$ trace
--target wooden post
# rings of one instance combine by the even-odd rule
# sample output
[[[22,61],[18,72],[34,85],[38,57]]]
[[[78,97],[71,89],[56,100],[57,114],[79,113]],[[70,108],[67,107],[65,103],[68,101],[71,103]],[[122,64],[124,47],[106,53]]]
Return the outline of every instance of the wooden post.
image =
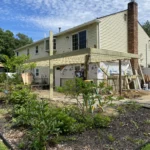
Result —
[[[49,33],[49,55],[52,56],[53,54],[53,32],[51,30]]]
[[[86,55],[85,58],[85,68],[84,75],[86,81],[88,77],[89,62],[90,55]]]
[[[50,94],[49,92],[49,98],[52,99],[53,99],[53,64],[52,60],[49,60],[49,80],[50,92],[49,90]],[[49,33],[49,55],[52,56],[53,54],[53,33],[51,30]]]
[[[121,60],[119,60],[119,93],[121,97],[122,91],[122,77],[121,64]]]

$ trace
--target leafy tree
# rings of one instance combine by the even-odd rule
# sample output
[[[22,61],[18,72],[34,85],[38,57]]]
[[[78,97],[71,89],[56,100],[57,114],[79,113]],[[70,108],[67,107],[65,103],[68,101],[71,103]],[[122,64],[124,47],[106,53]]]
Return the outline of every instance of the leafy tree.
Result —
[[[10,57],[14,55],[13,51],[15,47],[15,40],[14,36],[12,32],[8,30],[4,31],[5,30],[0,29],[0,54],[4,54]]]
[[[150,20],[149,22],[148,20],[144,23],[143,28],[145,31],[149,36],[150,38]]]
[[[15,49],[25,45],[28,44],[32,43],[34,41],[26,35],[25,35],[21,33],[19,33],[15,36],[12,32],[8,30],[4,31],[4,30],[0,28],[0,54],[7,55],[10,59],[10,57],[14,56],[14,51]],[[5,60],[2,60],[0,57],[0,62],[3,61]]]
[[[34,63],[26,63],[26,62],[29,58],[28,56],[24,55],[17,57],[18,56],[13,56],[10,58],[6,55],[0,55],[0,57],[3,61],[4,60],[3,64],[5,68],[9,71],[13,72],[17,71],[18,74],[22,73],[23,71],[27,71],[32,69],[35,68],[36,64]]]
[[[29,38],[28,36],[21,33],[18,33],[16,36],[16,48],[23,46],[27,44],[31,44],[33,42],[32,38]]]

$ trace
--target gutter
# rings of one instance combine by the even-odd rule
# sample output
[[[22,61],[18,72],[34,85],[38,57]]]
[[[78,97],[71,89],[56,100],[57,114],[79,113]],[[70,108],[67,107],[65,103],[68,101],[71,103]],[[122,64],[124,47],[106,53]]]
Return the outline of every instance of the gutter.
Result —
[[[74,27],[59,33],[58,33],[53,36],[57,36],[56,37],[66,33],[68,33],[83,27],[90,25],[94,23],[99,23],[99,19],[95,19],[93,20],[80,25]]]

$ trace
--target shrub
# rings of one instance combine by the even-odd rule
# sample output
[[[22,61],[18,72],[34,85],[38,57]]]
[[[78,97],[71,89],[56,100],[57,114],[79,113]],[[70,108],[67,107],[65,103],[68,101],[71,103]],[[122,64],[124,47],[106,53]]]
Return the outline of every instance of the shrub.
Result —
[[[46,145],[46,141],[48,140],[49,135],[55,135],[59,134],[60,130],[59,129],[59,124],[61,124],[61,122],[57,121],[56,116],[52,115],[54,114],[54,109],[49,107],[48,103],[44,101],[30,100],[32,101],[29,101],[17,109],[15,110],[16,118],[14,119],[13,120],[16,126],[17,125],[25,125],[30,126],[32,130],[29,130],[29,140],[32,141],[30,147],[34,149],[39,149],[39,150],[43,149]]]
[[[56,91],[61,93],[65,92],[64,91],[63,87],[56,87]]]
[[[82,110],[83,114],[84,112],[88,112],[93,113],[94,107],[94,105],[97,101],[101,107],[102,106],[107,102],[108,103],[113,101],[115,99],[111,96],[113,95],[108,95],[111,93],[112,87],[108,86],[106,87],[104,83],[103,82],[98,85],[93,82],[86,82],[84,81],[80,78],[74,78],[76,79],[66,81],[63,87],[60,89],[58,89],[66,95],[66,96],[70,96],[72,98],[76,99],[78,107]],[[102,102],[102,95],[104,95],[105,93],[105,102]],[[83,101],[81,102],[80,100],[82,95]]]
[[[142,150],[150,150],[150,144],[147,144],[146,146],[141,149]]]
[[[29,100],[31,101],[27,101],[24,105],[18,107],[18,105],[15,105],[15,108],[13,121],[14,125],[21,126],[30,127],[31,129],[29,132],[29,140],[33,143],[29,146],[35,149],[38,149],[38,147],[42,149],[46,144],[49,137],[50,136],[62,134],[67,134],[72,133],[81,132],[85,130],[86,126],[84,123],[80,123],[76,121],[76,119],[70,116],[65,112],[66,110],[54,107],[50,107],[48,103],[45,101]]]
[[[1,73],[0,76],[0,83],[4,83],[4,82],[6,79],[6,74],[5,73]]]
[[[13,104],[17,104],[21,105],[24,104],[29,101],[33,99],[36,99],[36,95],[32,93],[31,93],[30,89],[26,88],[20,89],[18,90],[17,88],[13,90],[8,98],[9,98],[9,102]]]
[[[73,118],[69,116],[65,113],[61,111],[58,111],[55,113],[57,122],[58,122],[60,123],[56,125],[59,129],[62,134],[71,133],[75,132],[75,126],[76,120]]]
[[[99,114],[96,114],[94,117],[94,124],[96,128],[107,127],[109,126],[107,125],[109,125],[111,120],[110,117],[106,116],[103,116]]]
[[[72,107],[67,107],[64,109],[65,113],[66,113],[71,117],[75,119],[80,125],[81,123],[81,127],[83,123],[84,125],[84,127],[87,128],[93,128],[94,122],[93,123],[93,118],[92,114],[85,112],[84,114],[78,107],[74,106],[70,106]]]

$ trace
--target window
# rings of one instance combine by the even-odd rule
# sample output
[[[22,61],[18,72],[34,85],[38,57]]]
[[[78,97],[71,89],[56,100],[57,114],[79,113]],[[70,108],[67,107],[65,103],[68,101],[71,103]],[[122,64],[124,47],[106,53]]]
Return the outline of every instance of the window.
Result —
[[[76,50],[86,48],[86,31],[82,31],[76,34],[72,35],[72,46],[73,50]]]
[[[53,39],[53,49],[56,49],[56,39]],[[49,50],[49,40],[46,40],[46,50]]]
[[[38,76],[39,76],[39,69],[36,69],[35,71],[35,75]]]
[[[29,49],[27,49],[27,56],[29,56]]]
[[[16,52],[16,55],[19,56],[19,52]]]
[[[49,40],[46,40],[46,50],[49,50]]]
[[[86,48],[86,31],[81,31],[83,32],[79,32],[79,49],[80,49]]]
[[[73,50],[78,50],[78,34],[76,34],[72,36],[72,42]]]
[[[53,49],[56,49],[56,39],[53,39]]]
[[[36,48],[35,53],[38,54],[38,46],[36,46]]]

